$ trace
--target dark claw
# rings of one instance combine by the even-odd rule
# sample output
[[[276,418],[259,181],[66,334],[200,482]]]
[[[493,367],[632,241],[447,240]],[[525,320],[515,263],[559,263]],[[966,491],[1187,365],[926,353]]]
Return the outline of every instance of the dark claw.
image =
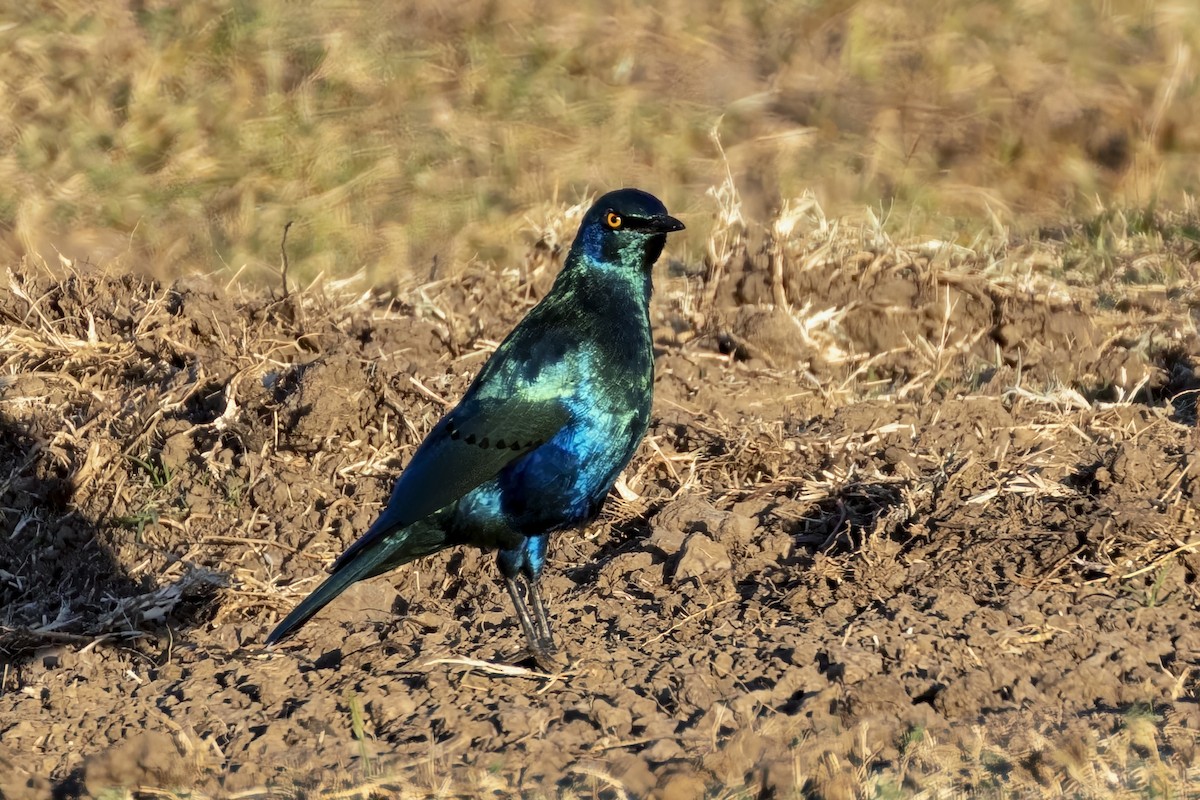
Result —
[[[549,643],[548,645],[541,649],[530,646],[530,653],[539,669],[546,673],[555,674],[562,672],[567,666],[566,662],[557,655],[553,643]]]

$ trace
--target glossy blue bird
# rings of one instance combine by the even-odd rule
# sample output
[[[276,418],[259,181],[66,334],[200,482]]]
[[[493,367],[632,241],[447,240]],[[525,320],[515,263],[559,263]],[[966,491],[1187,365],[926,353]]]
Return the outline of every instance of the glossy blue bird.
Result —
[[[652,400],[653,358],[649,311],[652,267],[662,253],[668,233],[685,229],[656,197],[636,189],[623,189],[603,195],[587,212],[562,269],[549,292],[511,332],[480,371],[457,406],[432,429],[398,479],[390,499],[379,519],[333,563],[332,574],[277,626],[266,641],[272,645],[292,633],[351,584],[451,546],[468,545],[498,550],[497,565],[537,664],[553,668],[555,644],[538,583],[544,567],[549,533],[585,525],[594,519],[647,430]]]

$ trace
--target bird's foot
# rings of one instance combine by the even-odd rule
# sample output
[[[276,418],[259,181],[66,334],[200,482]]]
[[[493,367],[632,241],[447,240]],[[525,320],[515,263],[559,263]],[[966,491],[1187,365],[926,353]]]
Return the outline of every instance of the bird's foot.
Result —
[[[536,668],[543,672],[555,675],[564,672],[570,663],[557,650],[553,643],[547,644],[540,643],[536,644],[527,643],[524,647],[503,657],[504,661],[515,664],[523,662],[526,666],[531,659]]]
[[[567,668],[568,662],[563,656],[557,653],[555,647],[551,644],[534,647],[530,647],[528,651],[539,668],[544,672],[551,674],[559,674]]]

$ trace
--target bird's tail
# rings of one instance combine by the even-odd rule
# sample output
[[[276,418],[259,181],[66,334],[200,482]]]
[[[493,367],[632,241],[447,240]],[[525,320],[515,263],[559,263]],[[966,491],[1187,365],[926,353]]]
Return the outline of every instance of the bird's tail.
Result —
[[[418,523],[382,536],[376,536],[349,559],[340,559],[331,575],[299,604],[271,633],[266,640],[267,645],[276,644],[293,633],[353,583],[376,575],[447,547],[446,535],[439,527]]]

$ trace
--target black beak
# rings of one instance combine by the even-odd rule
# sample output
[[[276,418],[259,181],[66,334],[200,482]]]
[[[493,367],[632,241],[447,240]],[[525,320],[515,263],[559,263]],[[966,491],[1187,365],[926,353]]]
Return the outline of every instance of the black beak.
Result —
[[[648,230],[657,233],[667,233],[680,231],[685,229],[684,224],[679,220],[669,215],[663,214],[651,218],[646,221],[646,226]]]

